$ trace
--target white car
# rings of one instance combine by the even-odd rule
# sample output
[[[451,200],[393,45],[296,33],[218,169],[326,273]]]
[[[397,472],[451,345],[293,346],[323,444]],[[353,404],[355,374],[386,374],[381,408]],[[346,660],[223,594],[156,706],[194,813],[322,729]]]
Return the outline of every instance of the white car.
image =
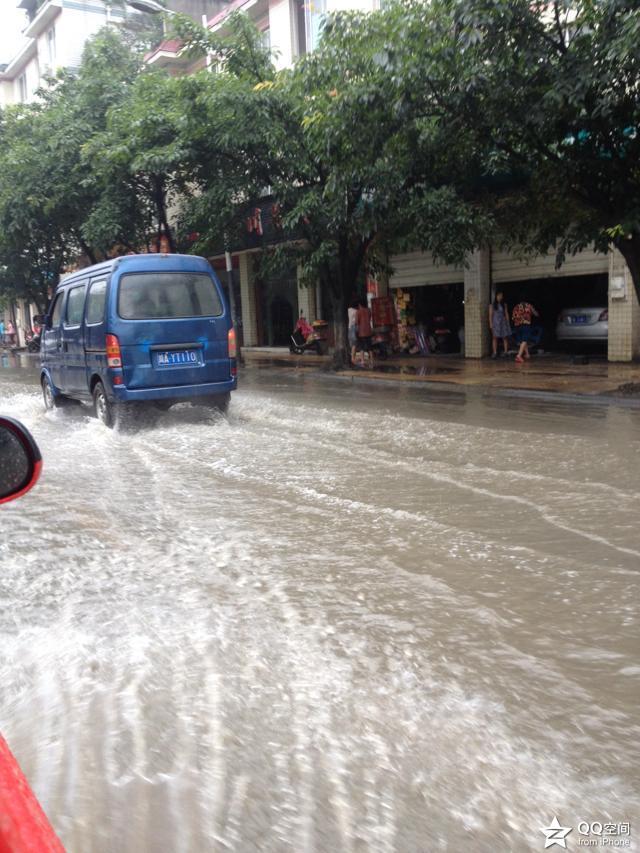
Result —
[[[606,343],[608,339],[608,307],[575,307],[563,309],[558,318],[556,329],[556,337],[559,342],[599,342]]]

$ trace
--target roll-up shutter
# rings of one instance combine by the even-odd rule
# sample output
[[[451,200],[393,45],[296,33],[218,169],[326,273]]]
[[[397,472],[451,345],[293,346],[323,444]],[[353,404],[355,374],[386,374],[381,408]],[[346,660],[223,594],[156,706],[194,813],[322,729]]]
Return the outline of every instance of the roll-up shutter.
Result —
[[[587,249],[574,256],[567,256],[560,269],[555,270],[555,252],[551,251],[546,254],[523,260],[507,252],[492,250],[492,279],[494,283],[554,277],[581,276],[608,272],[609,260],[607,255],[595,252],[591,249]]]
[[[389,280],[389,287],[394,288],[408,288],[440,284],[449,284],[463,281],[464,275],[464,267],[446,264],[436,264],[430,254],[422,252],[412,252],[404,254],[394,255],[390,260],[390,264],[393,270]]]

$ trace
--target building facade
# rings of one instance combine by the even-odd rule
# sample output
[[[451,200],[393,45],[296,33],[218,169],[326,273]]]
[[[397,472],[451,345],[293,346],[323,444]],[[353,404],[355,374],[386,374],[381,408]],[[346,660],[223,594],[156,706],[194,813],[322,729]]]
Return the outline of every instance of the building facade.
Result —
[[[55,74],[58,69],[74,70],[79,67],[85,42],[108,22],[123,20],[125,12],[119,8],[98,0],[22,0],[18,7],[25,10],[25,26],[21,42],[15,54],[6,65],[0,67],[0,105],[4,106],[32,101],[36,92],[44,83],[46,76]]]
[[[599,254],[589,249],[569,258],[557,269],[553,252],[527,259],[489,247],[475,251],[461,267],[439,264],[420,251],[390,257],[391,277],[377,285],[380,296],[390,292],[406,306],[413,299],[412,310],[420,321],[427,323],[442,315],[459,339],[462,353],[469,358],[481,358],[490,354],[488,307],[497,290],[502,290],[509,305],[525,298],[539,309],[545,328],[545,344],[553,347],[556,319],[561,309],[588,304],[608,310],[608,358],[612,361],[629,361],[640,356],[640,306],[626,265],[619,253]],[[285,270],[276,280],[266,281],[258,273],[259,248],[252,247],[233,253],[234,274],[239,280],[243,342],[245,346],[282,346],[282,330],[290,319],[304,313],[308,320],[325,319],[326,306],[318,287],[301,287],[296,281],[296,270]],[[273,51],[276,68],[291,66],[299,56],[317,47],[323,15],[342,10],[372,11],[380,6],[380,0],[235,0],[206,22],[211,31],[224,31],[226,17],[233,11],[245,12],[264,34],[264,41]],[[167,69],[171,74],[190,73],[206,65],[205,59],[195,63],[182,56],[179,42],[165,42],[148,56],[149,63]],[[222,270],[222,256],[211,260]]]

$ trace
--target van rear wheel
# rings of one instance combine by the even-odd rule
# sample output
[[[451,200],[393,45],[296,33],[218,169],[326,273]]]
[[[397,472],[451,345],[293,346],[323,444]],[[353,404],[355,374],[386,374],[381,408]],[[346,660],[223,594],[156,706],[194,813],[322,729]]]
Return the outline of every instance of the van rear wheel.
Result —
[[[114,407],[107,398],[106,391],[102,382],[98,381],[95,385],[92,394],[95,415],[100,422],[108,428],[112,428],[115,424],[115,418]]]

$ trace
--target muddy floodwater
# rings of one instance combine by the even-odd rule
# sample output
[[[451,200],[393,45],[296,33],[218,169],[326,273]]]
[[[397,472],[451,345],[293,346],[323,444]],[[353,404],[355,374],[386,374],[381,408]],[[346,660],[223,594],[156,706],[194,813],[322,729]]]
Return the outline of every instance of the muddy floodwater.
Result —
[[[40,485],[24,499],[0,509],[0,729],[11,745],[69,853],[362,853],[542,851],[553,818],[567,829],[567,849],[580,850],[594,826],[629,850],[640,846],[637,773],[640,764],[638,594],[640,574],[640,411],[622,407],[329,381],[272,370],[244,373],[227,418],[184,406],[135,435],[107,431],[83,408],[45,415],[34,372],[11,364],[0,367],[0,413],[23,419],[40,444],[46,464]]]

